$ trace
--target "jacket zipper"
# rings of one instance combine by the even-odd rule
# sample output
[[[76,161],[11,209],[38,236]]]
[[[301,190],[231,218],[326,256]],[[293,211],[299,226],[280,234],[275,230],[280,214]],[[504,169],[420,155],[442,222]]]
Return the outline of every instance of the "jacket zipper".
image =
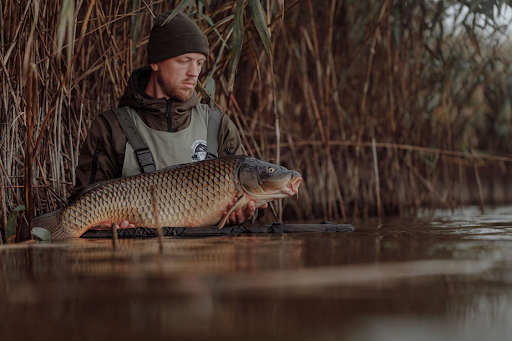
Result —
[[[173,131],[172,122],[172,111],[171,113],[172,105],[172,100],[168,98],[167,103],[166,116],[167,126],[167,130],[168,132],[172,132]]]
[[[93,155],[92,165],[91,170],[89,181],[89,184],[93,184],[95,181],[97,170],[98,170],[100,165],[99,161],[99,157],[100,149],[96,149]]]

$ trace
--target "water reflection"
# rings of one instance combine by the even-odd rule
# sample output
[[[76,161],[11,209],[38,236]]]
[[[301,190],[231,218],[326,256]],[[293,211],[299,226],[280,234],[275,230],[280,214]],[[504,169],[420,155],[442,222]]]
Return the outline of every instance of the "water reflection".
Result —
[[[328,234],[251,235],[202,239],[180,239],[166,238],[162,255],[156,240],[120,240],[118,249],[114,251],[109,240],[77,240],[61,243],[3,246],[0,250],[0,334],[7,339],[41,339],[41,335],[51,335],[52,340],[69,339],[71,335],[80,335],[80,339],[168,339],[172,337],[179,339],[284,339],[309,340],[313,339],[384,340],[471,340],[484,337],[488,340],[503,340],[512,338],[512,289],[512,218],[512,207],[489,208],[484,215],[476,208],[467,208],[459,212],[441,211],[411,219],[387,218],[383,220],[353,221],[356,231],[350,234]]]

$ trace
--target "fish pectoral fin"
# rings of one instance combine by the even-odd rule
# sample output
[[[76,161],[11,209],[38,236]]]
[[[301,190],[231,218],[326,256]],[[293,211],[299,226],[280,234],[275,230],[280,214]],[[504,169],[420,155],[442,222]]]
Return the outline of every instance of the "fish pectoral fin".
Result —
[[[239,209],[243,207],[247,202],[245,199],[245,197],[241,198],[236,202],[236,203],[225,216],[220,222],[218,226],[220,230],[221,229],[224,227],[224,226],[230,214]]]
[[[257,208],[254,213],[251,217],[251,224],[255,224],[254,223],[258,215],[259,210]]]

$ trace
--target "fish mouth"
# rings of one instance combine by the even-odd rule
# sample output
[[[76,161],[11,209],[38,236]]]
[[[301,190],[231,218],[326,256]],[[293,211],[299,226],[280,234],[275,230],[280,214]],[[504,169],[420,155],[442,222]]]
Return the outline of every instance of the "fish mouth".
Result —
[[[300,175],[292,174],[287,184],[283,189],[282,192],[287,195],[292,196],[296,194],[298,195],[298,189],[302,181],[302,177]]]

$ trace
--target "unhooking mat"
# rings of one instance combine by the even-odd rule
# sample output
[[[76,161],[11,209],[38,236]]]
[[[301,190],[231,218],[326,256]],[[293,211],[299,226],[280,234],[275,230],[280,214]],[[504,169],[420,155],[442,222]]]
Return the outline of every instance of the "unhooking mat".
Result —
[[[349,224],[334,224],[330,222],[323,222],[319,224],[287,224],[275,223],[271,225],[247,226],[226,226],[220,230],[217,226],[195,227],[162,227],[163,236],[170,236],[187,238],[202,237],[227,236],[239,235],[244,233],[255,234],[270,234],[293,233],[345,233],[354,231],[354,227]],[[140,227],[136,228],[122,229],[118,230],[118,238],[150,238],[158,236],[157,230],[153,228]],[[85,238],[112,238],[112,234],[111,230],[89,230],[80,237]]]

